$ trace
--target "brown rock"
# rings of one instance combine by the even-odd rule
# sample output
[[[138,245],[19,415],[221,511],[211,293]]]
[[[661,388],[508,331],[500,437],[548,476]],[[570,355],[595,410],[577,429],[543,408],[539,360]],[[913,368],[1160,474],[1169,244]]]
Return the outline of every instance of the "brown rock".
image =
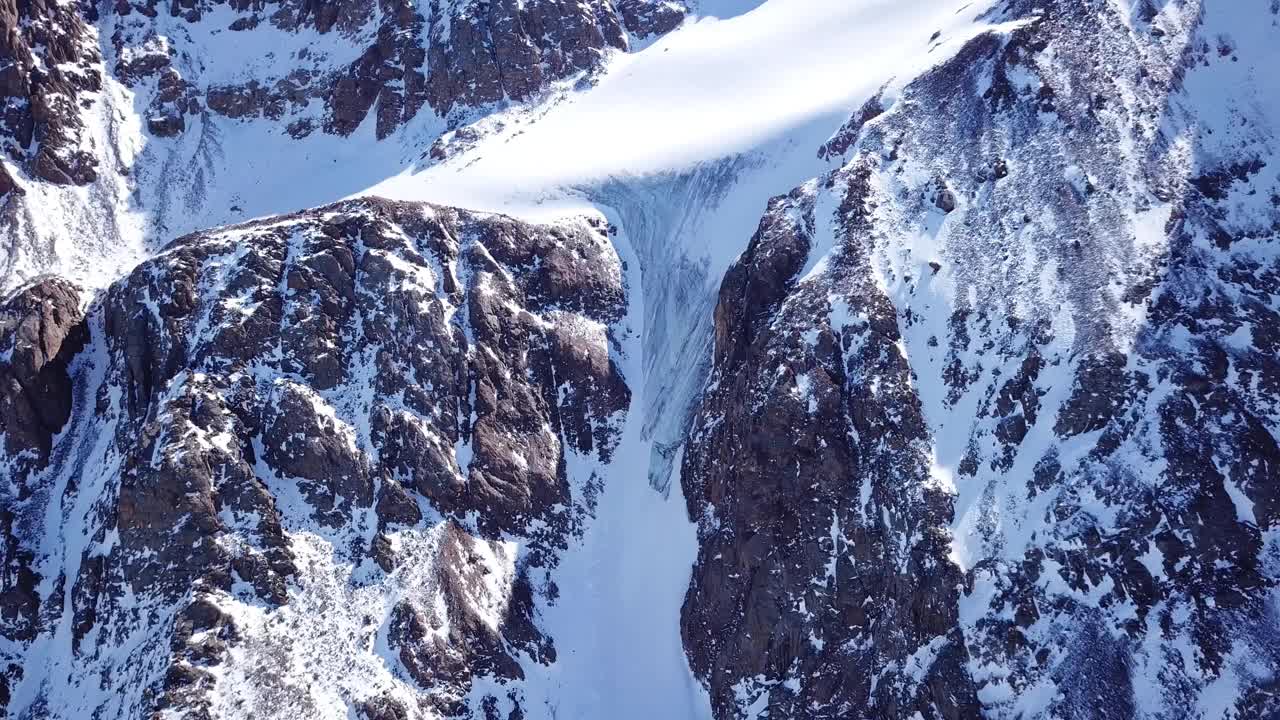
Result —
[[[67,371],[70,361],[87,342],[88,332],[83,323],[79,292],[72,284],[57,278],[49,278],[25,287],[4,301],[0,309],[0,356],[8,358],[0,362],[0,431],[5,437],[7,451],[13,455],[32,450],[41,462],[49,456],[51,436],[67,423],[72,407],[72,382]]]

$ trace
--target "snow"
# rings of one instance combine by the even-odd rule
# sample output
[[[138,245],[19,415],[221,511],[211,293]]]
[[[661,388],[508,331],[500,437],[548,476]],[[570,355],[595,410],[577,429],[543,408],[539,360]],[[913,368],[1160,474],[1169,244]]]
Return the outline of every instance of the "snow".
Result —
[[[109,450],[116,429],[113,422],[97,427],[97,407],[86,399],[102,383],[106,352],[100,341],[76,358],[76,411],[61,434],[61,450],[54,453],[39,492],[45,493],[43,516],[25,519],[32,524],[31,534],[43,534],[37,545],[43,552],[36,567],[43,580],[37,589],[43,603],[71,608],[75,584],[57,582],[62,577],[78,577],[83,558],[104,548],[92,544],[99,527],[100,504],[115,501],[112,483],[121,471],[121,458]],[[78,674],[79,659],[74,648],[73,614],[68,612],[59,617],[51,632],[38,636],[23,658],[24,667],[43,671],[26,673],[14,686],[8,709],[19,717],[41,697],[60,700],[62,717],[87,717],[97,708],[107,715],[126,716],[128,709],[163,669],[164,647],[157,644],[157,628],[144,623],[115,630],[121,633],[108,653],[98,659],[104,671],[116,675],[128,693],[118,693],[103,687],[98,678]],[[129,592],[117,602],[122,610],[143,616],[157,608],[142,606]],[[120,393],[108,393],[107,417],[119,411]]]
[[[582,540],[564,555],[554,577],[562,592],[557,603],[541,609],[541,626],[555,641],[559,658],[550,668],[526,662],[526,698],[543,700],[526,709],[526,717],[646,719],[659,718],[710,719],[709,699],[689,670],[679,632],[680,609],[697,552],[696,525],[687,518],[678,478],[671,483],[669,496],[652,489],[646,476],[653,443],[642,436],[642,415],[633,409],[642,407],[646,392],[641,351],[646,338],[644,297],[640,290],[639,266],[624,232],[615,237],[618,250],[628,268],[629,310],[621,325],[636,330],[626,339],[621,357],[623,374],[632,392],[633,403],[592,521]],[[570,475],[590,472],[586,458],[570,453]]]
[[[1154,578],[1158,580],[1164,577],[1164,555],[1157,545],[1153,541],[1148,541],[1147,551],[1139,558],[1140,561],[1150,574]]]
[[[652,305],[651,327],[662,327],[669,347],[682,349],[667,363],[648,348],[650,377],[667,376],[680,396],[702,383],[696,367],[705,350],[710,303],[722,272],[746,244],[767,198],[785,192],[828,167],[814,152],[865,98],[896,77],[895,86],[942,59],[983,27],[973,21],[989,2],[894,3],[889,0],[736,2],[709,0],[695,4],[695,18],[639,52],[614,54],[598,84],[578,90],[569,82],[553,88],[537,107],[517,107],[484,121],[496,133],[449,162],[433,166],[423,151],[445,128],[442,120],[425,111],[387,140],[376,141],[371,117],[348,138],[316,132],[298,141],[287,136],[279,120],[234,119],[207,114],[189,117],[187,130],[174,139],[147,136],[140,120],[154,90],[130,91],[109,77],[90,124],[99,147],[120,147],[120,165],[132,169],[131,187],[94,184],[94,216],[75,225],[119,237],[90,247],[53,227],[30,231],[67,247],[59,259],[15,257],[10,268],[19,278],[53,267],[92,287],[104,286],[164,241],[185,232],[256,216],[294,211],[353,195],[372,194],[509,212],[530,219],[558,217],[595,207],[624,220],[636,241],[650,297],[684,294],[688,301],[679,313],[668,301]],[[184,72],[216,85],[249,75],[276,76],[295,65],[302,47],[317,68],[342,65],[356,41],[332,34],[274,32],[268,22],[241,32],[221,30],[231,18],[223,7],[195,26],[160,15],[159,42],[182,46]],[[77,189],[54,189],[55,198],[33,198],[31,224],[63,213]],[[235,57],[260,58],[250,63],[215,62],[235,42]],[[647,413],[650,432],[661,414],[652,395]],[[104,38],[125,27],[110,15],[103,29]],[[111,43],[102,44],[106,64],[118,62]],[[849,48],[857,48],[856,65],[849,65]],[[660,265],[670,276],[649,277]],[[929,44],[935,29],[943,39]],[[314,116],[310,107],[295,117]]]
[[[414,167],[369,189],[368,193],[497,209],[553,212],[564,197],[557,188],[686,171],[705,163],[755,150],[781,138],[803,137],[806,126],[820,117],[828,135],[864,100],[896,76],[902,83],[944,58],[986,26],[973,21],[990,3],[902,3],[891,0],[770,0],[748,12],[725,19],[707,16],[692,20],[639,53],[615,55],[599,84],[589,90],[569,96],[531,125],[508,137],[494,137],[454,162],[418,171]],[[927,44],[934,30],[943,32],[943,40],[931,47]],[[850,65],[849,48],[857,48],[856,64]],[[784,192],[794,186],[779,182],[774,192]]]
[[[739,715],[743,720],[757,720],[763,717],[768,717],[768,709],[771,692],[770,688],[778,683],[767,680],[762,674],[751,678],[744,678],[734,685],[735,699],[738,705]]]
[[[0,292],[52,270],[89,287],[103,287],[146,258],[143,215],[129,206],[130,186],[126,179],[114,173],[101,173],[100,179],[87,187],[62,186],[26,180],[21,172],[6,162],[6,167],[26,193],[22,203],[5,202],[8,221],[1,239],[6,249],[0,253]],[[129,107],[129,93],[118,82],[108,79],[83,114],[89,146],[111,149],[107,162],[128,166],[134,162],[144,147],[141,117],[123,109]]]
[[[1257,526],[1254,504],[1236,482],[1224,474],[1223,479],[1223,484],[1230,498],[1235,510],[1237,521]]]
[[[327,540],[305,531],[291,536],[291,547],[304,571],[291,589],[289,602],[274,610],[236,597],[224,597],[218,605],[231,616],[249,641],[233,645],[228,659],[214,668],[219,691],[214,694],[215,717],[237,717],[243,707],[259,708],[268,717],[295,717],[301,712],[316,718],[346,718],[347,699],[363,699],[383,691],[413,700],[393,675],[385,638],[385,620],[395,602],[407,597],[425,604],[440,605],[430,573],[442,526],[438,525],[397,539],[422,562],[410,563],[380,584],[354,588],[350,581],[352,568]]]

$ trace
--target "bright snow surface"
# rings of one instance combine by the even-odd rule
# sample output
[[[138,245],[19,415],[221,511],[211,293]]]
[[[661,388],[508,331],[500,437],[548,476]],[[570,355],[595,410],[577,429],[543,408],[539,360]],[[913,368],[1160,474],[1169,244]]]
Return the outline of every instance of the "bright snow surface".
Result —
[[[702,163],[756,150],[784,137],[809,136],[814,120],[821,120],[823,139],[863,101],[887,83],[904,82],[947,56],[984,27],[974,21],[990,2],[898,2],[894,0],[771,0],[743,14],[723,19],[712,16],[697,18],[640,52],[616,55],[598,85],[569,95],[527,126],[514,122],[516,132],[498,135],[457,160],[419,173],[412,169],[367,191],[392,197],[519,209],[513,194],[533,202],[558,196],[554,189],[615,178],[685,171]],[[780,179],[778,193],[790,189],[787,179]],[[816,144],[803,153],[812,158]]]
[[[562,595],[555,605],[543,608],[542,625],[556,643],[558,661],[548,668],[526,663],[528,714],[536,718],[544,709],[552,718],[610,718],[644,720],[651,718],[711,718],[709,699],[690,671],[683,650],[679,627],[680,609],[697,551],[695,526],[688,519],[677,482],[667,498],[651,489],[643,471],[649,460],[649,441],[642,437],[639,413],[631,412],[597,507],[597,512],[581,543],[567,551],[555,576]],[[633,335],[621,363],[637,407],[646,391],[637,351],[644,340],[642,331]],[[637,264],[624,235],[619,235],[618,251],[630,269],[629,286],[638,287]],[[631,308],[625,324],[638,331],[644,300],[633,293]]]

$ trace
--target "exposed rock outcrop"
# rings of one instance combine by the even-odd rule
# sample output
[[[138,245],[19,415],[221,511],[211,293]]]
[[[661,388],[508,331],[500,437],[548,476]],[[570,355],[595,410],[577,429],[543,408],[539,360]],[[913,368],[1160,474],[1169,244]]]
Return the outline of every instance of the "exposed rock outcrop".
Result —
[[[167,137],[183,130],[183,116],[208,111],[236,119],[264,118],[288,124],[290,134],[301,136],[317,129],[348,136],[373,112],[377,137],[385,138],[425,108],[456,119],[494,103],[528,101],[552,82],[599,68],[608,51],[628,49],[628,31],[642,37],[671,31],[684,19],[683,5],[647,0],[572,2],[557,0],[480,2],[476,0],[440,0],[420,5],[399,0],[376,3],[338,2],[313,8],[306,3],[226,4],[236,18],[225,30],[210,25],[226,21],[219,3],[172,4],[169,19],[158,18],[154,4],[118,2],[112,42],[118,60],[114,72],[131,87],[151,89],[150,117],[167,119],[154,123],[153,132]],[[243,81],[211,84],[203,78],[208,72],[182,59],[196,49],[181,38],[197,34],[229,32],[255,38],[281,34],[313,38],[313,42],[292,48],[287,63],[281,71],[255,72],[255,66],[271,59],[249,58]],[[318,117],[313,104],[325,108]]]
[[[524,677],[517,656],[549,663],[555,646],[537,627],[534,609],[559,553],[590,511],[588,486],[599,481],[569,468],[609,461],[631,397],[609,350],[626,302],[621,269],[601,222],[587,219],[544,227],[433,206],[368,199],[182,238],[107,291],[83,320],[74,291],[56,281],[32,287],[4,307],[4,341],[16,347],[5,398],[7,446],[3,462],[24,493],[6,499],[6,567],[23,566],[23,596],[5,599],[6,616],[29,624],[16,642],[68,643],[73,677],[94,677],[113,690],[111,699],[53,697],[50,685],[27,689],[15,713],[39,703],[61,717],[90,711],[131,717],[163,709],[216,717],[219,702],[234,702],[262,717],[305,710],[314,700],[284,668],[268,673],[253,664],[313,652],[317,637],[275,634],[253,624],[306,615],[360,586],[382,588],[353,612],[372,613],[352,627],[315,625],[309,632],[381,636],[403,669],[387,677],[409,717],[465,711],[474,678],[514,682]],[[66,564],[32,565],[44,532],[85,533],[87,548],[67,551]],[[353,707],[367,713],[393,706],[351,685]],[[92,356],[68,378],[65,361],[92,332]],[[56,496],[90,512],[62,519],[42,510]],[[24,458],[49,456],[49,434],[72,416],[47,466],[25,464]],[[10,656],[10,682],[45,669]],[[140,632],[150,641],[118,652],[117,637]],[[356,643],[325,661],[350,664],[362,651]],[[49,416],[49,427],[25,423],[28,405]],[[253,683],[220,685],[220,676],[254,672]],[[529,549],[516,556],[508,537],[521,537]],[[338,587],[316,563],[334,564]],[[69,638],[57,631],[61,617],[72,623]],[[272,692],[295,698],[276,708]],[[38,577],[49,566],[61,575]]]
[[[692,430],[682,475],[691,516],[701,519],[699,560],[684,608],[681,628],[693,670],[709,684],[716,716],[733,717],[765,695],[770,711],[788,717],[844,716],[874,707],[881,716],[973,717],[979,706],[966,667],[967,655],[956,617],[962,574],[947,558],[952,499],[930,476],[930,437],[890,300],[876,284],[868,254],[852,247],[824,276],[800,278],[814,244],[814,185],[774,201],[748,249],[725,277],[716,311],[716,350],[711,382]],[[841,200],[850,230],[862,224],[866,176],[853,180]]]
[[[71,410],[72,390],[68,369],[70,362],[87,340],[79,291],[71,284],[58,278],[48,278],[24,287],[6,299],[0,307],[0,336],[5,344],[0,349],[0,432],[5,439],[5,451],[13,457],[27,452],[25,466],[36,466],[48,460],[53,434],[61,430],[67,421]]]
[[[87,341],[79,293],[72,284],[52,277],[23,288],[0,303],[0,430],[5,458],[0,467],[0,475],[5,479],[0,491],[0,558],[4,559],[4,582],[0,590],[0,636],[15,642],[31,642],[39,627],[40,598],[34,552],[22,543],[26,524],[20,514],[21,505],[32,500],[37,489],[25,480],[48,463],[54,434],[62,430],[71,412],[72,388],[67,366]],[[12,658],[0,656],[0,699],[7,703],[12,683],[23,676],[23,667]]]
[[[56,184],[84,185],[97,177],[98,157],[89,143],[83,118],[82,96],[101,88],[101,56],[77,5],[56,0],[6,0],[0,4],[0,100],[4,105],[0,118],[0,152],[34,178]],[[15,188],[11,173],[0,165],[0,198]]]

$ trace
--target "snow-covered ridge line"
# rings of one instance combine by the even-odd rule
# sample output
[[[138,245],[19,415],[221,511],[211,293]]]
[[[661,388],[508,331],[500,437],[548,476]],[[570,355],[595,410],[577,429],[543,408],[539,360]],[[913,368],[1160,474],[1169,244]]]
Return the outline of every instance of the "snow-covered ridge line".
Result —
[[[414,168],[371,189],[370,193],[408,199],[424,197],[466,206],[499,207],[526,213],[554,211],[565,187],[592,187],[612,180],[626,182],[653,175],[678,174],[732,156],[747,155],[775,143],[805,136],[807,126],[820,119],[829,134],[857,106],[883,88],[887,95],[950,56],[977,34],[1010,32],[1030,19],[991,23],[981,20],[991,3],[898,3],[882,0],[791,2],[776,0],[731,18],[696,18],[638,53],[613,56],[606,72],[592,89],[567,97],[532,124],[492,138],[449,163],[421,170]]]

